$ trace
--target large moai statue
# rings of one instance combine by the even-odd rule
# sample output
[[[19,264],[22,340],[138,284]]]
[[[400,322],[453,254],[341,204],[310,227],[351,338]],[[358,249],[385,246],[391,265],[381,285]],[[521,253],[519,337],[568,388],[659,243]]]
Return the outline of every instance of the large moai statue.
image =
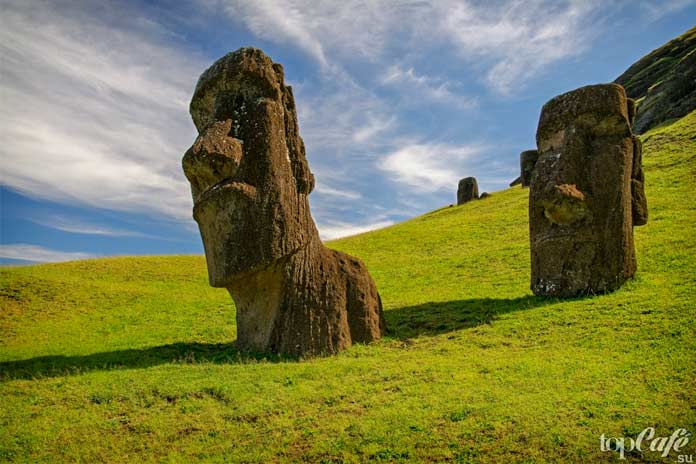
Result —
[[[299,134],[295,105],[291,87],[284,85],[284,69],[258,49],[243,48],[220,59],[200,76],[190,106],[190,112],[200,136],[182,158],[183,169],[190,183],[194,201],[193,216],[199,227],[205,249],[210,285],[226,288],[234,299],[237,311],[237,347],[243,351],[268,352],[291,355],[321,355],[339,352],[357,342],[368,342],[380,338],[385,330],[381,302],[374,281],[361,261],[344,253],[327,249],[321,242],[309,209],[308,197],[315,184],[306,159],[304,143]]]
[[[472,200],[478,199],[479,197],[478,187],[476,179],[473,177],[467,177],[460,180],[458,184],[457,199],[457,205],[463,204]]]
[[[647,220],[647,206],[644,193],[640,140],[632,134],[632,102],[627,99],[624,89],[616,84],[587,86],[558,96],[546,103],[542,109],[537,133],[538,157],[531,178],[529,205],[532,276],[530,286],[536,295],[567,297],[613,291],[634,275],[636,267],[632,226],[645,224]]]

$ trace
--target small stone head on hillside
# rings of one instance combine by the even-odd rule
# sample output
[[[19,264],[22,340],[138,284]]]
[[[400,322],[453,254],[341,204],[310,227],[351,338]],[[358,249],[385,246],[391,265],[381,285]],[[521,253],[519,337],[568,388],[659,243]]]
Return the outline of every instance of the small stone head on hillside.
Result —
[[[199,136],[183,158],[184,173],[190,182],[194,202],[193,215],[199,226],[206,254],[210,283],[217,287],[225,287],[237,277],[246,275],[292,253],[318,235],[310,214],[307,197],[314,187],[314,179],[306,161],[304,144],[299,135],[294,100],[291,88],[285,85],[283,68],[257,49],[245,48],[224,56],[201,75],[190,105],[190,111]]]

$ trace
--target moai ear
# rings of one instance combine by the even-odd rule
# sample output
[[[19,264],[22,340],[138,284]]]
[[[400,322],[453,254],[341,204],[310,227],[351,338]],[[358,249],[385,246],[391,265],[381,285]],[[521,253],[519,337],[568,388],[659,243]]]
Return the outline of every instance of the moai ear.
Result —
[[[631,181],[632,211],[633,225],[638,226],[645,225],[648,220],[648,212],[647,201],[644,190],[644,174],[642,168],[642,144],[640,140],[637,136],[633,136],[633,163]]]
[[[628,114],[629,123],[633,126],[635,118],[636,115],[637,105],[635,100],[631,98],[627,98],[627,102]]]
[[[297,182],[298,191],[299,193],[308,195],[313,191],[315,184],[315,179],[310,169],[306,158],[304,142],[300,136],[299,140],[301,149],[299,155],[291,158],[293,173]]]

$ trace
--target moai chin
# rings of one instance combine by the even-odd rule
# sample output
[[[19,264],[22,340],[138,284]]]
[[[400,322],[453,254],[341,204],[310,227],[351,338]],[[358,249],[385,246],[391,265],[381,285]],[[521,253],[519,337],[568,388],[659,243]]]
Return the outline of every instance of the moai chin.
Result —
[[[185,154],[182,163],[194,199],[193,216],[198,224],[203,241],[211,286],[226,288],[234,299],[237,312],[237,345],[240,350],[295,355],[319,355],[335,353],[357,342],[368,342],[380,338],[385,329],[381,303],[374,281],[361,261],[346,254],[328,249],[321,242],[309,209],[308,197],[314,186],[314,179],[306,160],[304,143],[299,134],[294,98],[290,87],[285,85],[283,68],[257,49],[243,48],[220,59],[200,76],[190,106],[190,112],[200,136]]]
[[[632,134],[633,105],[620,85],[605,84],[583,87],[556,97],[546,103],[542,109],[537,134],[538,158],[532,170],[529,203],[531,262],[531,289],[537,295],[564,297],[600,293],[615,290],[635,274],[636,266],[632,226],[647,222],[647,206],[644,193],[640,140]]]

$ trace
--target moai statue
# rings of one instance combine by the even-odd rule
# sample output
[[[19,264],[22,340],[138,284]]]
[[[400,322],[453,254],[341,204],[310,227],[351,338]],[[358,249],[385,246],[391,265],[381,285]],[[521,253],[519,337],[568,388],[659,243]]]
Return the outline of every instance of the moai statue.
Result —
[[[190,112],[200,136],[183,157],[183,169],[190,183],[194,201],[193,216],[199,227],[205,249],[210,285],[227,289],[235,302],[237,313],[237,347],[243,351],[266,352],[290,355],[321,355],[339,352],[357,342],[369,342],[381,337],[385,330],[381,301],[374,282],[363,263],[357,258],[326,248],[321,242],[309,209],[308,197],[314,186],[314,178],[307,163],[304,144],[299,134],[295,105],[291,87],[284,85],[284,69],[258,49],[243,48],[220,59],[200,76],[190,106]]]
[[[479,198],[478,187],[476,179],[473,177],[467,177],[459,181],[457,195],[457,206],[465,203]]]
[[[521,175],[520,177],[522,186],[527,187],[530,185],[532,173],[536,164],[538,157],[538,150],[527,150],[520,153],[520,161]]]
[[[531,177],[529,208],[532,276],[530,286],[536,295],[567,297],[613,291],[634,275],[636,267],[632,226],[647,222],[647,206],[644,193],[640,141],[632,134],[630,104],[622,87],[614,84],[588,86],[557,96],[543,106],[537,132],[538,158]]]

